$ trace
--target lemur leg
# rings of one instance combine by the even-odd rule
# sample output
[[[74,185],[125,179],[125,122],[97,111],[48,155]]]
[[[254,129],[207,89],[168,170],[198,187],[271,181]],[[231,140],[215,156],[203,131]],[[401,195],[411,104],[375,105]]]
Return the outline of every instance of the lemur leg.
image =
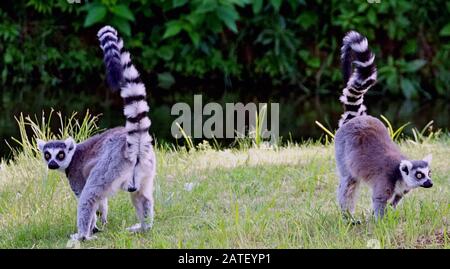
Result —
[[[394,191],[388,188],[386,188],[386,184],[381,180],[377,180],[381,183],[379,184],[374,186],[372,192],[372,199],[374,215],[375,219],[377,220],[382,219],[386,212],[386,206],[388,201],[392,196],[393,192]]]
[[[101,201],[113,192],[115,187],[114,183],[121,184],[115,181],[119,178],[127,177],[128,171],[123,167],[127,167],[129,163],[120,158],[121,151],[112,152],[100,158],[100,159],[92,170],[83,189],[79,200],[77,214],[77,224],[78,232],[75,238],[79,240],[87,240],[91,239],[92,224],[92,220]],[[104,146],[107,148],[114,148],[112,144],[114,140],[108,140]]]
[[[354,224],[359,224],[360,222],[353,219],[353,215],[354,213],[356,200],[358,195],[358,191],[360,183],[358,180],[350,176],[345,176],[347,177],[342,177],[338,189],[338,202],[340,206],[342,212],[345,218],[350,218]]]
[[[94,214],[90,225],[92,233],[93,234],[97,233],[101,231],[96,224],[97,222],[97,216],[98,215]],[[95,212],[99,212],[100,210],[100,204],[98,207],[95,211]],[[77,234],[74,234],[70,236],[73,238],[76,237]],[[78,196],[77,198],[77,204],[79,201]]]
[[[398,195],[396,194],[394,197],[394,198],[391,203],[391,206],[395,209],[403,197],[404,196]]]
[[[91,233],[95,226],[96,212],[99,208],[99,205],[106,195],[112,183],[106,179],[114,178],[112,174],[114,171],[106,165],[105,166],[96,170],[95,173],[91,173],[82,192],[78,203],[77,218],[77,225],[78,233],[71,238],[81,240],[89,240],[94,238]]]
[[[131,199],[135,207],[137,216],[140,222],[132,226],[127,228],[128,231],[133,232],[143,232],[149,229],[153,226],[154,211],[153,206],[153,199],[145,196],[141,193],[131,193]]]
[[[91,221],[90,227],[92,227],[92,234],[93,234],[97,233],[101,231],[96,224],[97,222],[97,216],[95,213]]]
[[[78,232],[70,237],[76,240],[89,240],[95,238],[95,236],[91,236],[95,226],[96,216],[96,212],[100,198],[93,192],[88,188],[90,187],[86,185],[81,195],[78,206],[77,215],[77,226]]]
[[[152,187],[152,178],[147,186],[143,185],[141,190],[137,192],[131,194],[131,199],[135,207],[137,216],[140,222],[126,229],[132,232],[141,232],[145,231],[149,229],[153,226],[154,210],[153,196]]]
[[[92,230],[92,234],[94,234],[102,231],[98,228],[97,223],[97,218],[98,220],[97,214],[99,214],[101,218],[102,226],[104,226],[107,222],[108,206],[107,202],[107,198],[105,198],[98,203],[98,207],[95,211],[96,213],[93,217],[91,223]]]
[[[107,198],[104,198],[104,199],[100,201],[99,206],[99,210],[98,210],[101,216],[101,221],[102,225],[105,225],[107,223],[108,209],[108,202]]]

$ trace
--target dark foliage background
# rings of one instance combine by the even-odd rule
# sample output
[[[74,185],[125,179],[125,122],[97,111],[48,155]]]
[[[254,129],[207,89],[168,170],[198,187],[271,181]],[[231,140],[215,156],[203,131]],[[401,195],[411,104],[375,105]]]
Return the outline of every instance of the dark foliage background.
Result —
[[[305,121],[324,118],[334,127],[340,110],[340,105],[333,101],[326,109],[329,113],[317,112],[314,105],[318,98],[336,100],[342,85],[339,63],[340,40],[346,31],[354,28],[367,36],[376,54],[379,71],[379,84],[370,94],[382,96],[385,103],[395,100],[444,100],[438,109],[445,112],[441,122],[448,123],[448,105],[450,78],[449,60],[450,44],[450,2],[443,0],[381,0],[379,4],[374,0],[343,1],[339,0],[191,0],[99,0],[89,1],[65,0],[50,1],[40,0],[7,0],[0,3],[0,110],[0,138],[15,134],[13,116],[20,112],[37,113],[50,107],[67,112],[90,110],[95,113],[103,113],[102,126],[122,123],[120,99],[106,89],[101,53],[96,38],[96,32],[103,25],[110,24],[116,27],[122,35],[151,93],[153,132],[161,139],[168,138],[171,123],[170,106],[177,101],[192,102],[192,93],[205,93],[205,98],[222,102],[288,100],[280,120],[288,119],[291,132]],[[314,96],[314,100],[305,102],[301,110],[296,110],[308,96]],[[293,115],[298,115],[299,119],[293,120]]]

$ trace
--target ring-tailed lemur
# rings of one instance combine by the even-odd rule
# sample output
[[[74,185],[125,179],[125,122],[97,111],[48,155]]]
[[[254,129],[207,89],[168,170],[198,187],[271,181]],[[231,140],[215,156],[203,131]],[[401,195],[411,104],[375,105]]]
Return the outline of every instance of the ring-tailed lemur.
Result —
[[[37,142],[49,169],[58,169],[66,173],[72,189],[78,198],[77,224],[78,232],[71,237],[78,240],[91,239],[96,221],[96,210],[104,211],[107,206],[107,197],[112,196],[119,188],[131,192],[131,199],[135,207],[140,223],[128,228],[131,231],[143,231],[149,229],[153,222],[153,181],[155,173],[156,161],[149,133],[150,121],[147,115],[149,107],[146,101],[146,89],[140,78],[137,70],[131,62],[130,54],[123,50],[123,41],[119,38],[115,29],[109,26],[104,26],[97,34],[103,51],[108,83],[114,89],[120,88],[120,94],[123,99],[126,122],[125,127],[114,128],[92,137],[77,145],[72,138],[62,141],[53,141],[45,142],[39,139]],[[106,223],[106,212],[104,212],[104,219]]]
[[[345,112],[342,116],[335,137],[335,155],[340,183],[338,189],[338,202],[345,216],[353,216],[358,188],[361,181],[368,183],[372,189],[373,210],[376,218],[382,217],[385,212],[386,203],[390,202],[395,208],[403,196],[412,189],[420,186],[427,188],[432,187],[430,164],[432,158],[430,154],[422,160],[410,160],[402,154],[397,146],[390,137],[386,128],[379,119],[366,115],[366,108],[363,104],[363,97],[369,88],[375,84],[377,77],[377,73],[374,55],[369,48],[367,38],[352,30],[344,36],[341,52],[342,69],[346,85],[340,98],[345,107]],[[352,63],[355,67],[352,72]]]

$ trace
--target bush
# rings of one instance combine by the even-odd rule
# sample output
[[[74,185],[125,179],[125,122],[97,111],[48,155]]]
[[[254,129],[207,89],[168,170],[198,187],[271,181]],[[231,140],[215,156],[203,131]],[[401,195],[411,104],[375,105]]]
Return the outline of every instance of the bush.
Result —
[[[173,76],[204,78],[211,75],[256,80],[266,76],[275,84],[288,84],[297,85],[299,90],[321,93],[342,83],[337,67],[339,46],[343,33],[351,29],[356,29],[367,35],[378,56],[381,80],[388,93],[413,98],[423,95],[444,95],[448,94],[449,71],[448,64],[450,24],[446,24],[450,3],[442,0],[427,1],[385,0],[379,4],[362,1],[317,1],[311,4],[301,0],[282,1],[278,0],[192,0],[155,1],[147,0],[95,0],[85,4],[69,3],[65,0],[50,2],[41,0],[15,1],[0,11],[1,20],[0,31],[2,60],[1,81],[6,88],[13,86],[53,89],[62,87],[76,88],[94,74],[103,73],[94,33],[101,25],[111,24],[119,29],[145,72],[157,75],[160,87],[170,87],[175,81]]]
[[[4,2],[0,10],[0,69],[1,95],[0,108],[6,115],[17,114],[21,110],[36,112],[43,108],[58,105],[58,109],[79,111],[94,106],[100,109],[92,113],[108,112],[111,102],[120,105],[119,100],[111,99],[103,81],[104,72],[95,32],[104,24],[114,25],[123,36],[146,82],[152,90],[152,100],[158,100],[158,104],[171,103],[185,95],[187,90],[221,90],[225,88],[232,92],[244,88],[249,94],[256,93],[271,97],[274,88],[294,94],[330,94],[337,95],[343,84],[339,69],[339,48],[343,34],[352,28],[366,34],[377,56],[380,82],[377,87],[380,94],[392,96],[402,96],[409,99],[448,97],[450,81],[449,45],[450,27],[448,20],[450,2],[442,0],[382,0],[379,4],[362,1],[319,0],[314,2],[301,0],[152,0],[92,0],[78,4],[74,1],[17,0]],[[0,129],[12,128],[11,119],[1,118]]]

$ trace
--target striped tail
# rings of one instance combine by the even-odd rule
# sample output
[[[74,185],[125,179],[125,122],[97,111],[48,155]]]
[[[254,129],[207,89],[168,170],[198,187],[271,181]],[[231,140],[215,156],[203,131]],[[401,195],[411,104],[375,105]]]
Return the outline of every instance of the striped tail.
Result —
[[[369,48],[367,38],[355,31],[349,31],[343,39],[343,45],[341,49],[341,59],[343,76],[346,85],[340,98],[340,101],[345,105],[345,110],[339,122],[339,127],[352,118],[366,114],[366,108],[363,103],[364,94],[376,83],[377,77],[377,71],[375,63],[375,56]],[[354,70],[352,70],[352,63],[354,66]]]
[[[120,94],[124,102],[124,114],[126,118],[127,142],[128,149],[127,154],[129,159],[139,161],[139,157],[144,151],[148,149],[151,142],[151,138],[149,134],[149,128],[151,124],[150,120],[148,116],[149,108],[146,98],[146,90],[145,86],[141,80],[138,72],[131,62],[130,53],[123,50],[123,40],[119,38],[115,29],[109,26],[105,26],[99,30],[97,36],[100,42],[103,51],[108,83],[113,89],[120,88]]]

